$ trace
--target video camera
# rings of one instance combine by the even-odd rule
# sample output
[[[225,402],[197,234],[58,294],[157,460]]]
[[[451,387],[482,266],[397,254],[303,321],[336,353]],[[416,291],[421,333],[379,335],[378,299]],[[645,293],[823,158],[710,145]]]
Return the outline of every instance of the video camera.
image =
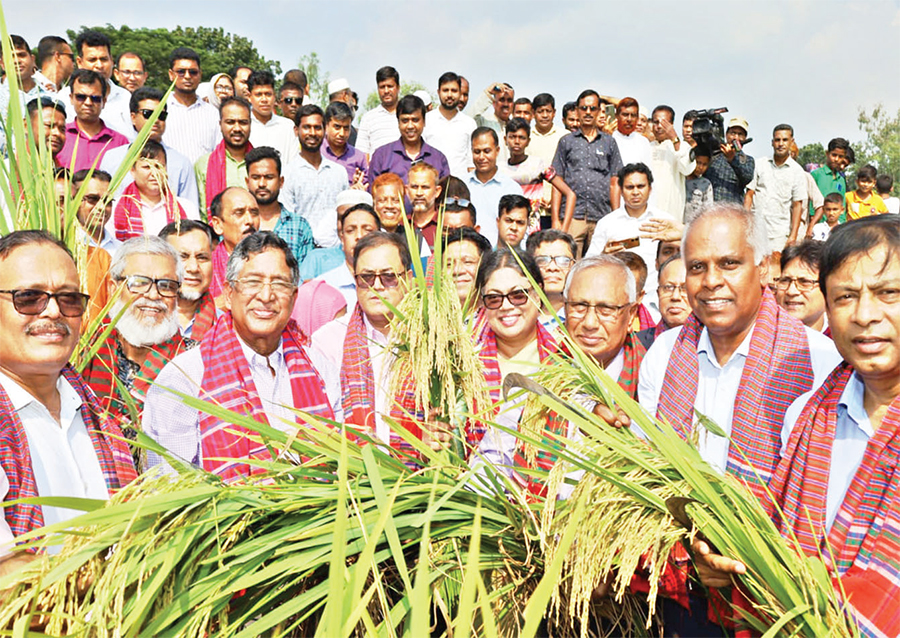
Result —
[[[708,149],[711,155],[720,153],[720,146],[726,143],[725,138],[724,120],[722,113],[729,112],[725,106],[721,108],[700,110],[694,111],[693,129],[691,135],[698,145]]]

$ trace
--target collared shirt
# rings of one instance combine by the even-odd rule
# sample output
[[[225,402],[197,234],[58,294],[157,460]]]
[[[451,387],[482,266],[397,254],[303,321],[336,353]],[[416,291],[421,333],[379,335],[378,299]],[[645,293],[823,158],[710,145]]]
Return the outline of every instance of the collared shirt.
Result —
[[[616,142],[623,165],[635,163],[643,163],[650,168],[652,161],[652,156],[650,146],[650,141],[640,133],[634,130],[630,135],[625,135],[616,129],[611,135]]]
[[[251,111],[251,117],[250,144],[255,148],[266,146],[273,148],[279,152],[282,165],[282,173],[286,166],[295,160],[299,155],[299,142],[294,129],[294,124],[287,118],[274,113],[266,123],[261,122]]]
[[[389,397],[390,385],[390,364],[392,358],[388,345],[388,336],[375,329],[363,313],[363,319],[375,386],[375,426],[377,438],[386,443],[390,443],[390,427],[384,420],[384,415],[389,414],[394,398]],[[348,328],[348,318],[346,316],[328,322],[312,335],[310,342],[326,356],[335,368],[340,369],[343,363],[344,345]],[[348,306],[348,313],[353,312],[353,306]]]
[[[347,303],[348,312],[354,307],[357,302],[357,295],[355,278],[345,259],[336,267],[315,278],[316,281],[321,281],[331,286],[340,292],[344,297]]]
[[[130,103],[131,93],[107,79],[108,91],[104,107],[100,115],[101,119],[112,129],[125,136],[129,141],[133,140],[136,136],[130,116]],[[67,113],[67,122],[73,122],[77,116],[70,97],[71,87],[65,86],[57,94],[59,100],[65,105]]]
[[[423,134],[423,139],[429,144],[439,150],[446,156],[450,172],[455,177],[462,179],[467,175],[469,167],[473,166],[471,154],[471,135],[477,126],[474,119],[458,110],[449,121],[437,108],[426,114],[426,124]]]
[[[846,178],[844,172],[834,171],[826,165],[813,170],[810,174],[814,180],[822,196],[824,197],[831,193],[835,192],[840,194],[843,200],[845,200],[847,189]],[[845,212],[842,212],[839,218],[839,222],[846,222]],[[815,213],[814,209],[810,208],[809,213],[811,217]]]
[[[95,135],[90,137],[82,131],[76,122],[71,122],[66,125],[66,140],[65,145],[56,158],[59,164],[71,169],[73,173],[79,170],[91,168],[100,164],[106,151],[121,146],[129,144],[127,138],[123,135],[111,129],[101,120],[102,129]]]
[[[781,251],[790,233],[791,225],[791,210],[793,202],[802,202],[806,197],[807,190],[805,173],[798,163],[789,157],[779,167],[772,158],[767,157],[756,160],[754,176],[746,188],[754,192],[752,207],[754,214],[765,219],[771,251]]]
[[[678,151],[674,148],[674,144],[670,139],[660,143],[656,141],[650,143],[651,159],[650,167],[653,175],[653,182],[650,201],[659,209],[667,213],[677,220],[682,221],[686,201],[685,186],[685,178],[695,170],[696,164],[690,157],[691,147],[685,142],[680,142]]]
[[[569,133],[567,130],[559,127],[554,124],[546,134],[542,134],[538,131],[536,126],[532,127],[530,141],[527,148],[528,154],[541,158],[547,165],[551,164],[554,158],[558,145],[560,139]]]
[[[56,421],[44,405],[8,376],[0,372],[0,382],[20,420],[27,439],[38,495],[43,496],[105,499],[109,496],[104,476],[91,439],[80,411],[82,401],[77,392],[61,374],[56,384],[60,397],[60,422]],[[45,525],[51,525],[81,515],[81,511],[45,505],[42,508]],[[0,516],[0,556],[8,547],[1,547],[14,538],[4,516]],[[9,487],[7,476],[0,467],[0,499],[5,500]]]
[[[165,143],[184,155],[189,161],[196,162],[198,158],[213,151],[222,138],[221,133],[218,110],[213,106],[199,98],[190,106],[186,106],[177,100],[173,94],[167,101],[168,117],[166,123],[166,128],[163,138]]]
[[[161,198],[158,202],[152,203],[141,199],[141,213],[144,235],[157,235],[169,221],[166,209],[166,201]],[[187,218],[196,221],[200,220],[199,210],[196,203],[176,196],[176,202],[181,205]],[[106,226],[115,229],[115,213]],[[115,211],[121,198],[117,198],[113,205]],[[174,217],[178,217],[178,210],[172,211]]]
[[[77,231],[79,238],[83,241],[87,241],[90,246],[98,247],[103,249],[112,256],[116,251],[122,242],[116,238],[114,232],[110,230],[108,226],[104,226],[101,240],[98,244],[84,229],[79,226]]]
[[[346,169],[348,177],[348,184],[352,186],[357,170],[361,171],[363,175],[366,175],[368,170],[368,162],[366,155],[348,143],[345,147],[344,153],[339,156],[335,154],[328,144],[327,140],[323,140],[321,150],[323,157],[342,166]]]
[[[833,442],[826,501],[826,529],[830,530],[848,489],[863,459],[868,442],[875,434],[864,406],[865,385],[855,371],[851,376],[838,401],[835,434]],[[782,454],[784,454],[792,431],[802,411],[817,388],[797,398],[789,408],[785,415],[785,424],[782,433]]]
[[[522,187],[510,177],[504,174],[498,169],[494,176],[484,183],[477,177],[474,171],[468,174],[465,180],[470,192],[470,199],[476,210],[476,220],[482,235],[491,241],[491,245],[496,245],[498,237],[497,223],[499,202],[502,196],[509,194],[523,194]]]
[[[347,189],[346,171],[342,166],[323,158],[317,169],[304,158],[299,156],[288,166],[285,176],[285,182],[279,198],[284,207],[304,217],[312,228],[316,244],[323,247],[335,246],[339,243],[336,230],[337,221],[336,208],[336,199],[339,193]],[[319,224],[324,220],[328,222],[327,226]]]
[[[749,352],[753,331],[748,334],[725,364],[719,364],[706,328],[703,328],[697,347],[698,369],[699,376],[694,408],[713,420],[726,434],[730,434],[735,402],[745,362]],[[641,405],[647,413],[655,417],[666,372],[673,349],[681,328],[668,330],[659,336],[647,352],[640,367],[638,396]],[[842,360],[831,340],[818,332],[804,328],[808,341],[814,379],[812,388],[817,388]],[[728,454],[728,440],[705,430],[696,422],[694,428],[700,428],[699,447],[702,458],[721,472],[725,471]],[[638,428],[635,433],[641,434]]]
[[[300,279],[305,282],[320,276],[322,274],[338,266],[345,261],[345,256],[341,245],[337,245],[329,248],[316,248],[309,252],[309,253],[300,265]]]
[[[733,160],[729,162],[722,153],[717,153],[712,157],[708,168],[704,175],[713,186],[713,198],[715,202],[728,202],[743,205],[745,188],[753,178],[755,165],[754,159],[742,151],[737,151]]]
[[[589,142],[580,129],[561,138],[553,162],[553,167],[556,172],[575,193],[577,197],[574,218],[589,221],[596,221],[608,214],[611,210],[610,197],[610,179],[617,174],[623,165],[615,140],[608,134],[598,131],[597,136]],[[561,214],[564,209],[565,197],[560,207]]]
[[[397,113],[388,111],[380,104],[373,109],[365,113],[361,118],[355,146],[358,150],[369,156],[378,148],[399,139],[400,135]]]
[[[409,170],[414,162],[425,162],[439,171],[439,180],[450,174],[449,166],[446,158],[442,152],[431,146],[423,140],[418,157],[412,158],[406,153],[402,140],[399,139],[375,150],[371,155],[367,177],[368,183],[372,184],[375,178],[382,173],[391,172],[398,175],[406,183]]]
[[[273,231],[289,245],[299,264],[303,262],[309,252],[313,249],[315,244],[312,230],[308,222],[301,216],[289,211],[282,205],[281,212]]]
[[[238,160],[234,159],[226,148],[225,153],[225,159],[226,183],[228,187],[235,187],[246,188],[247,170],[245,159]],[[198,191],[199,210],[203,211],[204,219],[207,215],[208,205],[206,201],[206,184],[208,164],[211,153],[207,153],[196,160],[193,167]]]
[[[200,425],[200,411],[187,405],[180,397],[169,390],[194,398],[200,397],[200,384],[204,375],[204,365],[200,347],[179,354],[165,366],[148,392],[142,419],[142,430],[173,454],[198,466],[202,464]],[[291,408],[294,404],[288,369],[284,358],[283,343],[279,342],[278,349],[267,357],[258,354],[238,337],[244,355],[246,359],[265,414],[271,426],[291,433],[297,428]],[[312,364],[322,379],[326,394],[338,421],[342,419],[339,373],[317,349],[307,347],[306,351]],[[147,468],[160,465],[167,471],[172,471],[167,462],[156,453],[147,452]]]
[[[182,154],[173,148],[163,144],[166,151],[166,171],[169,181],[169,186],[175,195],[195,203],[199,202],[198,195],[197,182],[193,164]],[[113,176],[121,165],[130,149],[130,146],[121,146],[105,152],[99,168]],[[119,194],[134,181],[130,171],[125,173],[119,185],[117,192]]]

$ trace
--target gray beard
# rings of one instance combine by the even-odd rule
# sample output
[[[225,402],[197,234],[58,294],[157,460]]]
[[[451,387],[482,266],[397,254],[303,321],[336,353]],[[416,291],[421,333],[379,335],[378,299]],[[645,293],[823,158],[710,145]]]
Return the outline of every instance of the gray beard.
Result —
[[[134,304],[116,321],[115,327],[121,337],[130,344],[136,347],[151,347],[162,343],[176,334],[179,330],[179,326],[176,313],[169,313],[163,320],[156,322],[140,318],[139,312]],[[114,320],[125,307],[125,303],[120,299],[115,302],[109,313],[110,320]]]
[[[179,297],[187,301],[196,301],[201,298],[203,293],[199,291],[187,291],[182,288],[179,292]]]

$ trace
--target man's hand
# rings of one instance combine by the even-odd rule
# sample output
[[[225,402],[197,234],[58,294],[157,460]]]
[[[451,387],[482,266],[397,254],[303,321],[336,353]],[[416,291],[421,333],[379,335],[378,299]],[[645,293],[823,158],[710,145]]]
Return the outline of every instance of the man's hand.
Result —
[[[714,553],[707,542],[695,538],[691,546],[693,552],[695,565],[702,584],[707,587],[721,588],[733,585],[733,575],[746,574],[746,566],[741,562]]]
[[[684,229],[684,225],[672,219],[652,218],[643,223],[639,228],[641,232],[641,238],[657,241],[677,241],[681,240]]]
[[[350,187],[351,189],[362,190],[367,190],[368,184],[365,179],[366,175],[361,169],[357,168],[354,175],[353,181]]]
[[[734,146],[730,144],[720,144],[720,150],[728,162],[733,161],[736,155],[736,150]]]
[[[631,423],[630,418],[617,406],[615,411],[602,402],[598,402],[593,409],[592,412],[610,426],[617,428],[630,427]]]
[[[659,125],[662,130],[663,134],[661,141],[668,140],[674,142],[678,140],[678,135],[673,125],[664,118],[660,118],[660,123]]]
[[[423,442],[434,451],[440,451],[449,447],[452,437],[449,424],[437,418],[442,415],[440,408],[432,407],[429,411],[423,430]]]

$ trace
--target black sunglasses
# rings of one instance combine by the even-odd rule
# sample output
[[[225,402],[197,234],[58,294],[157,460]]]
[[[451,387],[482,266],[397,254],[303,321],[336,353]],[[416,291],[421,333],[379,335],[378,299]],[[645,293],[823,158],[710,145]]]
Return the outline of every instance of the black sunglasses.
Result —
[[[282,100],[285,104],[291,105],[298,104],[302,104],[302,97],[283,97]]]
[[[513,306],[521,306],[527,303],[529,299],[529,292],[523,289],[514,289],[505,294],[493,293],[483,294],[482,301],[485,308],[492,310],[498,309],[503,305],[504,299],[508,299]]]
[[[200,75],[200,70],[191,68],[182,68],[180,69],[175,69],[174,71],[177,75],[182,76],[196,76]]]
[[[138,111],[145,119],[149,119],[152,115],[155,109],[139,109]],[[158,114],[158,120],[165,122],[169,114],[165,109]]]
[[[375,284],[376,280],[380,280],[384,288],[396,288],[399,282],[399,277],[395,272],[388,271],[377,273],[363,273],[355,275],[357,285],[361,287],[372,288]]]
[[[15,310],[21,314],[32,316],[38,315],[46,309],[50,299],[55,299],[60,312],[64,317],[80,317],[85,313],[90,296],[79,292],[68,292],[50,293],[45,291],[33,289],[21,289],[19,290],[0,290],[0,293],[11,294]]]
[[[78,94],[74,94],[72,95],[76,102],[82,103],[86,101],[89,101],[94,104],[97,105],[101,104],[103,100],[103,96],[94,95]]]

